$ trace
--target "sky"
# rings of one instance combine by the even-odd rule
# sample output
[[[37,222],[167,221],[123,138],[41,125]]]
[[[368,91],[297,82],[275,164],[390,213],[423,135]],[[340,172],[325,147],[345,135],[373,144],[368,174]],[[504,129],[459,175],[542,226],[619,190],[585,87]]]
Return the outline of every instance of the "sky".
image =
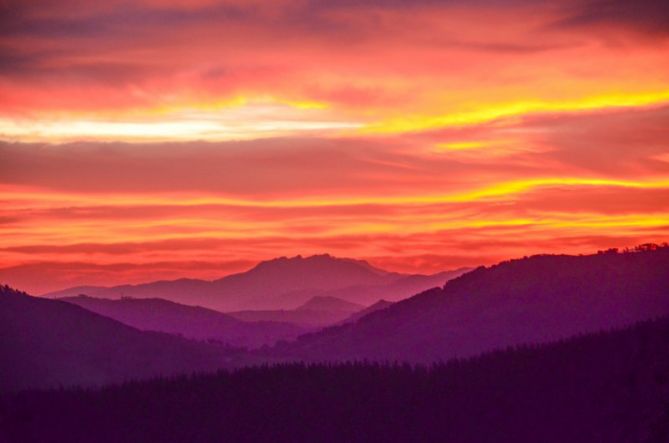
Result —
[[[266,258],[323,253],[364,259],[392,271],[428,273],[539,253],[587,253],[602,249],[669,240],[669,2],[657,0],[567,0],[556,2],[477,0],[462,2],[451,0],[149,0],[92,2],[83,0],[1,1],[0,6],[0,280],[36,294],[76,285],[107,285],[186,277],[211,279],[243,270]]]

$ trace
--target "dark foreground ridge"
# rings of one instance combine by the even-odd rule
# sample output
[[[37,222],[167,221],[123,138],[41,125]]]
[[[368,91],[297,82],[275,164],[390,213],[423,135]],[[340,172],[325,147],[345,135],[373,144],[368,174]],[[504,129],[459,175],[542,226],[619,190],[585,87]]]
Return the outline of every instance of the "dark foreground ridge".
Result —
[[[66,302],[33,297],[0,284],[0,391],[78,385],[100,385],[132,379],[152,378],[158,375],[174,375],[196,371],[215,370],[226,366],[238,350],[215,343],[198,342],[163,333],[142,331]]]
[[[403,441],[550,443],[634,442],[665,443],[669,440],[669,318],[662,318],[614,332],[591,334],[552,344],[495,352],[473,359],[426,367],[356,363],[329,365],[288,364],[279,366],[247,368],[232,372],[140,382],[93,390],[34,391],[0,396],[0,442],[123,442],[306,441]]]

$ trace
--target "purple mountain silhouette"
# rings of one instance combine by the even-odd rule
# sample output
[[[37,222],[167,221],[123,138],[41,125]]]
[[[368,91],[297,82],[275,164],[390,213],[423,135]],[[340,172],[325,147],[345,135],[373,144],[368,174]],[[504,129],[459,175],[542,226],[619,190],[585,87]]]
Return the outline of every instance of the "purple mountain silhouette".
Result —
[[[487,268],[482,267],[448,282],[444,287],[430,290],[363,317],[355,323],[332,327],[319,332],[302,336],[296,342],[278,346],[273,355],[285,359],[328,360],[368,359],[425,362],[475,355],[485,351],[525,343],[539,343],[588,332],[624,326],[634,322],[669,314],[669,248],[627,253],[606,253],[584,256],[545,255],[504,262]]]
[[[466,271],[460,270],[432,275],[407,275],[389,272],[373,267],[365,261],[333,257],[327,254],[308,257],[279,258],[259,263],[251,270],[212,281],[185,279],[109,287],[76,287],[44,295],[51,298],[71,297],[83,294],[94,297],[116,299],[124,297],[143,298],[161,298],[183,304],[201,306],[224,312],[246,310],[281,310],[294,309],[316,296],[331,296],[366,306],[381,298],[396,300],[411,296],[421,290],[442,285],[447,280]]]
[[[0,286],[0,374],[0,390],[55,386],[60,385],[95,385],[134,379],[216,369],[227,365],[233,353],[222,346],[192,341],[172,335],[154,332],[144,332],[66,302],[33,297],[5,286]]]
[[[312,310],[339,311],[351,313],[359,311],[365,308],[364,306],[334,297],[330,296],[317,296],[312,298],[296,309],[297,310]]]
[[[394,304],[393,303],[382,299],[364,309],[354,313],[346,319],[341,322],[344,323],[352,323],[357,321],[363,317],[374,312],[385,309]]]
[[[254,348],[272,344],[279,340],[292,340],[306,330],[293,324],[273,322],[246,322],[216,311],[200,307],[183,305],[160,299],[143,299],[125,298],[117,300],[95,298],[83,296],[61,298],[61,300],[78,305],[88,310],[113,319],[142,330],[157,331],[181,335],[187,338],[202,340],[216,340],[232,346]]]
[[[0,365],[0,389],[61,384],[96,384],[162,374],[172,374],[272,361],[350,360],[355,359],[394,361],[431,362],[475,355],[479,353],[525,343],[541,343],[588,332],[620,327],[639,321],[669,314],[669,247],[625,253],[606,253],[584,256],[544,255],[504,262],[487,268],[482,267],[450,281],[442,288],[435,288],[389,306],[380,302],[366,310],[375,310],[344,324],[301,336],[295,342],[280,342],[272,348],[247,353],[162,333],[141,331],[66,302],[32,297],[5,287],[0,287],[0,362],[12,362]],[[289,312],[302,313],[332,312],[336,307],[342,312],[359,307],[345,301],[326,297],[318,297]],[[141,300],[142,303],[158,303],[139,316],[159,315],[162,311],[173,314],[172,305],[162,300]],[[235,320],[222,314],[216,316],[217,321],[233,324]],[[134,300],[106,301],[116,306],[132,304]],[[192,308],[179,314],[192,313],[200,318],[202,308]]]
[[[316,296],[294,309],[288,310],[254,310],[230,312],[227,314],[233,317],[245,321],[263,321],[286,322],[301,326],[312,330],[335,324],[349,317],[355,313],[367,309],[363,306],[330,296]]]

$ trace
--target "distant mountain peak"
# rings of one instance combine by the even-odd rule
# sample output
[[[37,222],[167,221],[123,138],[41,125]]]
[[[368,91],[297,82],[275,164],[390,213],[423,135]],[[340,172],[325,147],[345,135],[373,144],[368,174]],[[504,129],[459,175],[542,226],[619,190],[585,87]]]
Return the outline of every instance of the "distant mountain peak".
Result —
[[[337,310],[355,312],[365,307],[361,305],[338,298],[330,296],[314,296],[304,304],[297,308],[297,310]]]
[[[379,275],[389,274],[389,272],[375,267],[366,261],[360,259],[344,258],[336,257],[327,253],[306,256],[299,254],[292,257],[282,256],[262,261],[250,270],[250,272],[259,270],[278,269],[300,268],[315,267],[357,267]]]
[[[301,254],[296,255],[291,257],[287,256],[281,256],[261,261],[256,266],[268,265],[272,264],[283,263],[312,262],[316,262],[321,261],[321,262],[332,261],[339,261],[350,260],[348,259],[335,257],[327,253],[321,254],[316,254],[308,256],[304,256]]]
[[[313,255],[282,256],[261,262],[249,270],[225,276],[212,281],[183,278],[169,281],[163,280],[138,284],[128,284],[111,287],[82,286],[49,293],[46,297],[55,298],[75,296],[82,294],[94,297],[116,299],[131,297],[139,299],[160,298],[183,304],[203,306],[223,312],[254,310],[294,309],[316,295],[330,295],[366,306],[382,297],[395,300],[407,297],[430,287],[442,286],[446,280],[454,276],[454,272],[446,272],[433,275],[411,275],[392,272],[377,268],[365,260],[338,257],[326,253]]]

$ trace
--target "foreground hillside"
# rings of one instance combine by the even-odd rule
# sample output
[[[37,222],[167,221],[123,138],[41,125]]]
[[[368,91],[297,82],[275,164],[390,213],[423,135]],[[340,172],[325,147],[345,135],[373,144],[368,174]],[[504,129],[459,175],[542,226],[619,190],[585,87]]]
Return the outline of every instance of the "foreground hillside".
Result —
[[[610,252],[584,256],[544,255],[509,261],[486,268],[482,267],[448,282],[445,286],[422,293],[364,317],[355,323],[331,328],[301,337],[296,342],[278,346],[273,354],[277,359],[332,360],[369,359],[429,362],[474,355],[490,350],[523,343],[540,343],[587,332],[622,326],[661,315],[669,315],[669,247],[659,248],[642,248],[634,252],[619,253]]]
[[[194,371],[211,370],[225,366],[231,357],[232,351],[218,345],[195,342],[171,335],[154,332],[144,332],[66,302],[33,297],[5,286],[0,286],[0,391],[36,387],[50,387],[62,385],[95,385],[156,376],[162,374],[190,373]]]
[[[126,298],[115,300],[83,296],[69,297],[59,299],[82,307],[88,310],[113,319],[141,330],[155,331],[181,335],[185,337],[200,340],[214,340],[236,347],[254,348],[272,344],[279,340],[292,340],[306,330],[293,324],[270,321],[242,321],[229,315],[205,308],[180,304],[160,299],[138,299]]]
[[[559,443],[628,442],[667,443],[669,433],[669,320],[665,318],[619,331],[585,336],[558,343],[489,354],[469,361],[457,361],[427,369],[398,366],[355,364],[306,366],[302,364],[249,368],[230,373],[137,383],[91,391],[75,390],[25,393],[0,397],[0,440],[9,442],[58,441],[141,442],[283,441],[290,442],[336,441],[432,441],[456,443]]]

